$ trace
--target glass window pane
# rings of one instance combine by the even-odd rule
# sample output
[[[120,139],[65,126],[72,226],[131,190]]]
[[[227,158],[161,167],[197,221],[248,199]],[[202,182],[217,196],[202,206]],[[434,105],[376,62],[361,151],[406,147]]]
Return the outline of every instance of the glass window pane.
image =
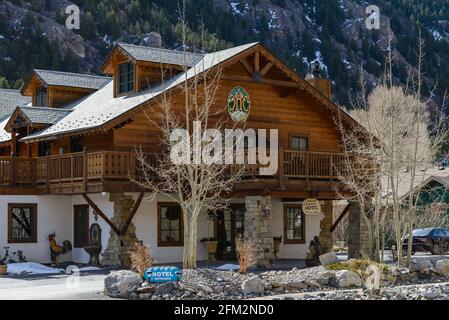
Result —
[[[285,223],[287,224],[286,226],[287,234],[286,236],[288,240],[303,240],[303,223],[302,212],[300,207],[289,207],[286,211],[286,219]]]
[[[170,243],[175,242],[182,242],[182,238],[181,221],[182,217],[181,212],[181,208],[178,206],[160,206],[160,220],[158,225],[160,230],[161,237],[160,242],[166,242]]]
[[[33,224],[35,222],[33,218],[33,209],[30,207],[12,207],[11,210],[11,218],[10,222],[11,230],[11,236],[12,240],[18,241],[22,240],[26,241],[33,240],[35,227]]]

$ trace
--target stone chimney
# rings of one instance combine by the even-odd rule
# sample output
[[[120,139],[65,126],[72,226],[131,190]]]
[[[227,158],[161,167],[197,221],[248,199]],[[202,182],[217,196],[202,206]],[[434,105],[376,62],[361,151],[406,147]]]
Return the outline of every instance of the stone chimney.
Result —
[[[331,98],[331,81],[327,79],[321,77],[321,65],[319,61],[313,61],[310,66],[311,72],[307,75],[306,80],[307,81],[316,88],[326,97],[329,99]]]

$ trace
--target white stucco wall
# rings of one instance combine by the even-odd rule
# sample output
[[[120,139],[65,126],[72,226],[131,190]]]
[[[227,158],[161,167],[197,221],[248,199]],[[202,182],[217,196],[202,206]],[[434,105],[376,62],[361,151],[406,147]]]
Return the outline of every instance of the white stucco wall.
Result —
[[[101,195],[103,194],[90,194],[89,196],[104,214],[110,219],[112,218],[113,214],[113,203],[109,201],[109,194]],[[98,216],[98,220],[96,222],[94,217],[93,210],[90,206],[89,208],[89,226],[94,223],[98,223],[102,230],[102,253],[106,248],[108,243],[110,227],[105,220]],[[70,225],[70,229],[72,232],[72,242],[73,240],[74,221],[73,216],[73,207],[76,205],[86,205],[87,203],[83,197],[79,195],[71,196],[71,213],[68,222]],[[85,251],[83,248],[74,248],[72,255],[74,262],[81,263],[88,263],[89,259],[89,255]]]
[[[156,263],[170,263],[182,261],[183,247],[157,247],[157,202],[170,202],[170,199],[159,195],[155,200],[149,201],[149,197],[147,194],[144,198],[132,221],[136,227],[136,234],[137,238],[150,247],[151,251]],[[88,195],[106,215],[111,219],[113,215],[113,203],[109,201],[109,194],[104,195],[98,194]],[[102,241],[103,251],[106,249],[110,231],[110,227],[100,216],[97,222],[100,226],[102,230]],[[73,252],[73,261],[80,263],[87,263],[89,259],[88,254],[81,248],[76,248]],[[207,221],[203,213],[199,220],[199,224],[198,240],[208,236]],[[198,260],[207,260],[205,247],[198,241]],[[84,198],[80,196],[74,196],[72,199],[72,209],[74,205],[86,204]],[[89,223],[91,224],[95,222],[92,208],[90,208],[90,218]],[[135,201],[139,195],[135,193],[132,195]],[[70,221],[71,225],[71,230],[73,230],[73,217]],[[212,231],[211,236],[213,236],[213,226],[211,225],[209,229]]]
[[[4,256],[4,251],[3,247],[10,246],[10,252],[20,250],[22,250],[28,261],[46,263],[50,263],[50,254],[48,238],[48,234],[56,231],[56,240],[59,245],[65,240],[69,240],[73,243],[71,226],[68,219],[71,217],[71,196],[8,196],[0,195],[0,256]],[[37,204],[37,243],[21,244],[8,244],[8,203],[22,203]],[[72,260],[72,254],[61,256],[61,261],[68,261]]]
[[[59,245],[65,240],[69,240],[73,243],[73,205],[87,204],[82,196],[0,196],[0,255],[3,255],[3,246],[10,246],[12,251],[23,250],[28,260],[44,263],[50,263],[49,246],[47,237],[49,233],[56,232],[56,240]],[[153,256],[157,263],[172,263],[182,261],[183,247],[157,247],[157,202],[166,202],[170,200],[160,196],[155,200],[151,201],[144,198],[133,220],[136,227],[136,234],[139,240],[150,246]],[[30,244],[7,244],[7,227],[8,203],[36,203],[38,214],[38,243]],[[304,259],[307,254],[309,242],[320,232],[320,221],[324,218],[322,214],[318,216],[306,216],[306,239],[305,244],[281,244],[278,258],[287,259]],[[214,223],[207,220],[205,212],[199,217],[198,244],[198,250],[197,257],[199,261],[208,259],[204,245],[199,241],[203,238],[214,236]],[[272,198],[273,236],[282,236],[284,241],[283,203],[280,199]],[[108,217],[112,219],[113,211],[113,203],[109,201],[109,194],[92,194],[88,195]],[[88,263],[89,255],[81,248],[74,248],[73,252],[62,257],[62,261],[73,261],[79,263]],[[106,249],[109,237],[110,227],[100,216],[97,221],[102,229],[102,239],[103,251]],[[90,224],[95,222],[92,208],[90,208]],[[244,199],[234,199],[232,203],[244,203]],[[139,194],[132,194],[136,200]]]
[[[320,233],[320,221],[324,218],[323,214],[315,216],[309,216],[305,215],[305,233],[306,239],[305,244],[284,244],[285,237],[284,232],[284,203],[279,199],[272,199],[273,230],[273,236],[278,237],[282,235],[282,242],[279,249],[278,258],[283,259],[305,259],[309,248],[310,241]],[[288,204],[301,204],[301,202],[288,202]]]

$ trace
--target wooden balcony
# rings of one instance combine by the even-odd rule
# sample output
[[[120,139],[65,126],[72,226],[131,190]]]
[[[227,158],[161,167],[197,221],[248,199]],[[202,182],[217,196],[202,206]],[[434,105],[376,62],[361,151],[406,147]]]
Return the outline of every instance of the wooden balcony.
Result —
[[[11,194],[27,189],[29,194],[69,194],[91,192],[135,191],[136,186],[131,185],[130,178],[137,178],[137,162],[134,153],[118,151],[102,151],[98,152],[84,152],[35,158],[18,158],[0,157],[0,187]],[[327,186],[338,179],[339,168],[343,165],[343,155],[335,153],[313,152],[286,150],[280,150],[278,174],[274,176],[260,176],[260,165],[246,165],[239,189],[251,188],[280,188],[297,183],[296,188],[310,189],[313,183],[325,182]]]
[[[125,183],[129,189],[130,178],[135,176],[136,161],[133,152],[109,151],[102,151],[100,152],[84,152],[52,156],[35,158],[5,158],[0,157],[0,186],[6,186],[17,189],[24,188],[34,188],[38,194],[44,193],[67,194],[87,192],[103,191],[104,184],[113,183]]]

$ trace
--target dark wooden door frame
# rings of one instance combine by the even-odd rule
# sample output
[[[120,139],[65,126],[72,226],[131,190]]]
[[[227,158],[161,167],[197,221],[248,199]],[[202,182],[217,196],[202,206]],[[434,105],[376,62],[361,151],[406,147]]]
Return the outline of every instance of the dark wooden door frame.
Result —
[[[133,207],[130,212],[127,220],[125,224],[121,230],[114,224],[94,202],[86,193],[81,194],[86,201],[93,209],[113,230],[117,235],[125,235],[131,222],[137,211],[142,201],[144,196],[144,192],[140,192],[138,199],[135,202]]]
[[[236,221],[235,218],[234,210],[243,209],[246,215],[246,207],[244,203],[232,203],[226,210],[230,210],[232,212],[230,218],[230,226],[231,240],[230,238],[231,246],[231,255],[234,257],[229,260],[230,261],[231,261],[235,260],[236,256],[236,252],[235,233],[236,233],[235,226]],[[218,238],[218,221],[216,218],[214,225],[214,236]],[[223,210],[223,221],[224,219],[224,212],[225,210]]]

